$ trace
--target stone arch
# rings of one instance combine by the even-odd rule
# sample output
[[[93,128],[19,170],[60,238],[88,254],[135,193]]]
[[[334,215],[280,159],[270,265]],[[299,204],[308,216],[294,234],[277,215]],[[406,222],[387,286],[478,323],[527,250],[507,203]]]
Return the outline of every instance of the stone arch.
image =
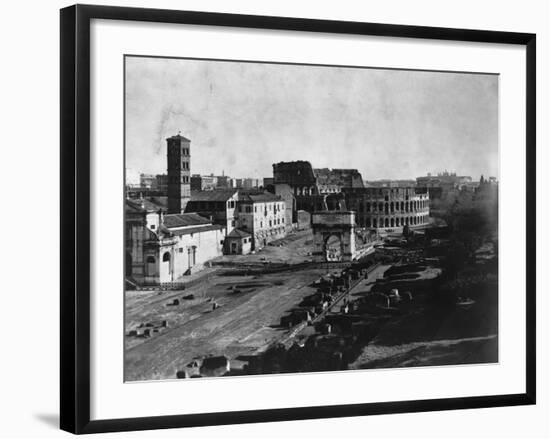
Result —
[[[333,262],[342,260],[342,244],[341,235],[332,233],[326,238],[324,242],[324,246],[325,260]]]

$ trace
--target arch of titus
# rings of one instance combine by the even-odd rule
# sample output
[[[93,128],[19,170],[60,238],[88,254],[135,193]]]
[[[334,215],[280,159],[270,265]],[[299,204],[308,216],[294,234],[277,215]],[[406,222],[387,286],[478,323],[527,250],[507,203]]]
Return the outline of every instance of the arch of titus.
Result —
[[[352,211],[324,211],[320,212],[313,212],[312,217],[313,241],[313,257],[316,262],[342,262],[354,260],[356,256],[355,233],[355,213]]]

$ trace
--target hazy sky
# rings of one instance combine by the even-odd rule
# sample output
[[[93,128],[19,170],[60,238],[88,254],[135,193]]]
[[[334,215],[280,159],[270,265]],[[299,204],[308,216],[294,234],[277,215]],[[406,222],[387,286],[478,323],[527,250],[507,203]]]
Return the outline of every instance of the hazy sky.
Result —
[[[358,168],[365,180],[411,178],[448,169],[478,179],[480,174],[498,176],[498,75],[489,75],[306,66],[129,57],[126,62],[126,167],[136,172],[166,173],[166,138],[180,132],[191,140],[191,172],[200,174],[221,173],[235,177],[272,177],[272,164],[280,161],[309,160],[314,168]]]

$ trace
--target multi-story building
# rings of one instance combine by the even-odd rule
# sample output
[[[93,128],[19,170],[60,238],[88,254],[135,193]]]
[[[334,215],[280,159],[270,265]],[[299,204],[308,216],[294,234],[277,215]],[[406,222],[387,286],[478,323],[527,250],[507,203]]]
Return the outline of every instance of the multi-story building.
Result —
[[[230,187],[232,188],[250,190],[259,188],[262,184],[263,181],[257,178],[231,178],[230,181]]]
[[[236,226],[237,216],[238,191],[235,189],[217,189],[219,190],[196,191],[192,191],[190,200],[187,204],[185,212],[188,213],[194,212],[211,219],[213,223],[222,225],[225,229],[227,234],[230,234]]]
[[[127,201],[126,208],[126,276],[140,285],[157,285],[176,281],[183,276],[198,270],[209,260],[222,254],[225,231],[224,227],[213,223],[209,220],[195,213],[187,214],[165,214],[160,211],[151,213],[146,208]]]
[[[377,188],[351,188],[343,189],[347,209],[356,212],[356,222],[359,227],[389,231],[401,231],[404,226],[414,227],[427,225],[429,221],[429,194],[425,188],[405,187],[381,187]]]
[[[144,189],[153,189],[156,185],[156,176],[152,174],[149,174],[141,173],[139,179],[140,177],[140,187]]]
[[[252,245],[254,249],[263,247],[272,241],[283,238],[286,234],[286,212],[285,202],[279,196],[266,192],[254,192],[240,191],[238,195],[237,223],[237,228],[252,234]]]
[[[179,134],[167,139],[168,172],[167,176],[168,184],[167,212],[161,206],[148,200],[140,199],[126,201],[125,218],[125,231],[126,245],[125,262],[127,279],[139,285],[151,284],[156,285],[177,281],[183,276],[201,268],[209,260],[223,254],[224,239],[226,234],[226,224],[214,224],[214,220],[195,213],[182,213],[191,199],[190,182],[190,141]],[[221,218],[215,218],[221,223]]]
[[[292,162],[280,162],[273,165],[273,173],[274,185],[283,184],[290,186],[296,201],[296,210],[304,210],[310,213],[316,211],[327,210],[326,201],[326,194],[320,194],[316,176],[309,161],[294,161]]]
[[[167,174],[157,174],[155,180],[155,189],[159,191],[161,193],[166,195],[168,191],[168,178]]]
[[[453,172],[444,171],[444,172],[433,175],[429,173],[425,176],[416,178],[417,185],[423,187],[431,187],[444,185],[448,185],[456,188],[460,188],[460,185],[472,182],[472,178],[469,176],[460,176]]]

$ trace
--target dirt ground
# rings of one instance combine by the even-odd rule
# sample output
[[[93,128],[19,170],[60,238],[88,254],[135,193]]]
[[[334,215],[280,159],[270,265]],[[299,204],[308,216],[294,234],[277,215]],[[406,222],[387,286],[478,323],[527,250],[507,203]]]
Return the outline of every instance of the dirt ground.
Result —
[[[282,263],[295,264],[304,262],[308,262],[312,260],[311,254],[313,241],[313,234],[311,229],[306,230],[290,232],[285,238],[272,242],[268,245],[251,254],[245,255],[226,255],[216,258],[212,261],[215,265],[217,263],[240,264],[269,263]]]
[[[311,267],[300,271],[248,276],[228,276],[226,268],[207,269],[195,278],[201,280],[182,291],[158,292],[127,292],[125,306],[126,314],[125,324],[126,334],[142,325],[150,324],[158,326],[159,322],[166,320],[167,326],[151,337],[125,335],[125,377],[126,381],[175,378],[176,371],[181,369],[194,358],[209,355],[225,355],[232,360],[232,367],[239,366],[238,357],[255,353],[283,335],[283,330],[278,327],[281,316],[294,307],[306,296],[316,291],[310,284],[328,271],[326,269]],[[268,246],[258,255],[250,255],[256,258],[265,257],[283,260],[289,254],[306,256],[311,250],[311,232],[293,235],[284,243],[284,247]],[[175,298],[180,304],[173,305]],[[213,309],[214,302],[218,307]]]

